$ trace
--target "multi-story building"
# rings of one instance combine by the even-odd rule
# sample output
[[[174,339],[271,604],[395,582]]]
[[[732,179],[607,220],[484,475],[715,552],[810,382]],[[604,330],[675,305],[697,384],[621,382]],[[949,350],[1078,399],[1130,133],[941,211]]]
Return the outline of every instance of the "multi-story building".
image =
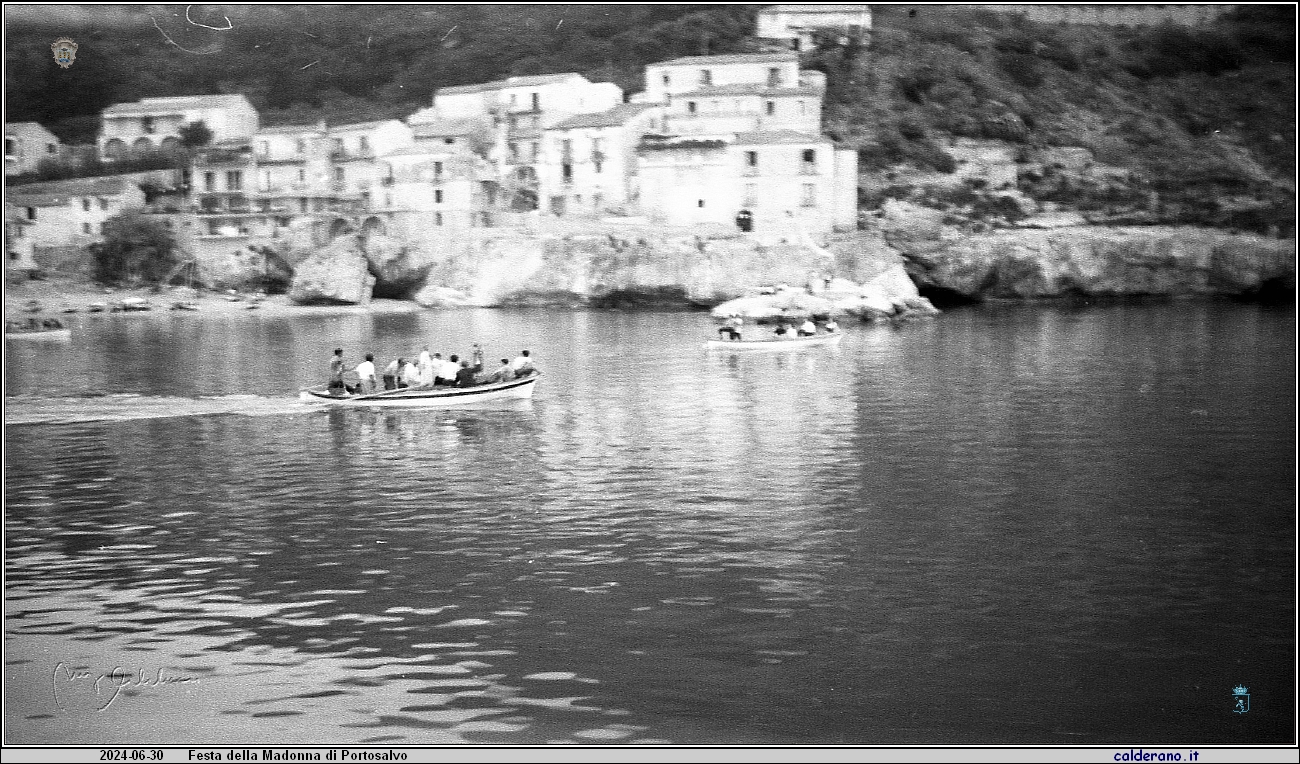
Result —
[[[829,139],[813,134],[788,131],[647,138],[640,150],[641,209],[650,219],[680,225],[711,223],[734,225],[742,231],[763,234],[796,235],[828,232],[837,226],[846,227],[856,223],[856,151],[836,148]]]
[[[400,120],[393,119],[332,126],[327,130],[331,145],[330,158],[332,165],[332,183],[335,191],[346,193],[357,193],[364,202],[371,189],[386,173],[386,167],[381,158],[398,150],[413,146],[413,130]]]
[[[814,49],[813,36],[818,33],[834,33],[841,37],[865,40],[872,27],[872,11],[868,4],[790,4],[769,6],[759,10],[757,17],[757,36],[761,38],[783,40],[795,51],[806,51]]]
[[[201,121],[212,133],[212,143],[217,144],[233,141],[248,141],[259,127],[258,112],[243,95],[208,95],[141,99],[137,102],[111,105],[102,112],[101,130],[98,140],[100,155],[109,160],[123,157],[131,153],[180,147],[180,128]]]
[[[385,172],[371,191],[368,211],[376,215],[384,232],[414,242],[437,242],[451,240],[463,235],[468,228],[493,226],[498,182],[494,170],[484,158],[455,145],[431,144],[400,149],[386,154],[383,159]]]
[[[58,158],[61,153],[60,140],[37,122],[5,123],[5,176],[36,172],[41,160]]]
[[[629,205],[635,203],[638,193],[636,148],[642,135],[663,130],[663,106],[651,103],[627,103],[599,113],[575,115],[559,122],[544,131],[542,161],[539,165],[540,194],[544,209],[555,215],[599,215],[612,210],[627,210]]]
[[[102,240],[104,224],[109,218],[127,211],[142,209],[145,199],[144,193],[136,183],[120,177],[99,177],[23,185],[8,189],[8,203],[20,210],[27,223],[25,235],[30,236],[36,247],[82,247]]]
[[[34,222],[27,219],[26,209],[17,207],[7,200],[4,206],[5,219],[6,276],[28,273],[38,268],[34,258],[34,240],[28,230]]]
[[[733,224],[743,232],[801,238],[856,224],[857,157],[854,150],[838,148],[820,133],[821,107],[826,80],[820,72],[799,71],[797,56],[791,52],[682,58],[647,66],[647,90],[637,100],[664,103],[664,135],[647,136],[638,149],[641,211],[653,220],[675,225]]]
[[[539,166],[542,161],[543,130],[573,115],[605,111],[623,102],[622,90],[612,83],[593,83],[575,73],[513,77],[499,81],[440,89],[434,95],[432,112],[420,112],[418,121],[484,119],[490,120],[490,134],[478,139],[489,146],[485,152],[508,190],[503,199],[517,210],[534,209],[538,204]]]
[[[647,89],[632,100],[660,103],[668,103],[671,96],[698,91],[703,88],[713,88],[732,85],[762,85],[772,89],[796,87],[800,82],[797,54],[791,53],[758,53],[726,55],[685,57],[647,65],[645,79]]]

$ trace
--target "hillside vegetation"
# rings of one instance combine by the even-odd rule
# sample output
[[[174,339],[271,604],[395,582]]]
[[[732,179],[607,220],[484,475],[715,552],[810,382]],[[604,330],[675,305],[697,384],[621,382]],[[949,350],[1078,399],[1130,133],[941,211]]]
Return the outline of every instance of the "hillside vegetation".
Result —
[[[803,62],[829,75],[824,127],[836,139],[859,148],[865,173],[906,165],[952,173],[954,163],[944,146],[956,136],[1004,141],[1024,149],[1025,158],[1041,147],[1078,146],[1090,149],[1095,162],[1133,171],[1124,182],[1094,185],[1051,171],[1025,174],[1018,186],[1033,199],[1082,208],[1108,208],[1135,213],[1135,222],[1199,223],[1256,229],[1294,226],[1295,131],[1295,6],[1243,6],[1211,29],[1048,26],[986,11],[926,9],[914,18],[892,6],[876,6],[876,27],[870,46],[828,44]],[[630,93],[641,89],[644,65],[676,56],[761,50],[752,36],[757,5],[443,5],[439,6],[195,6],[168,6],[64,7],[27,14],[10,9],[6,38],[7,121],[39,120],[68,143],[93,142],[100,110],[113,103],[149,96],[242,92],[261,110],[264,124],[402,117],[429,103],[434,89],[516,75],[572,71],[618,84]],[[65,34],[80,43],[75,66],[62,71],[53,62],[48,43]]]

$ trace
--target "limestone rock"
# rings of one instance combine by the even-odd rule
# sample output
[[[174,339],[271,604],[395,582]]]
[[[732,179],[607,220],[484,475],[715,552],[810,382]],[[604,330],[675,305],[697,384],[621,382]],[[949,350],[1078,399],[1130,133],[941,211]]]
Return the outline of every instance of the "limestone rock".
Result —
[[[291,300],[299,304],[368,304],[371,298],[375,280],[369,273],[366,259],[352,249],[348,242],[340,241],[322,250],[299,263],[295,269],[288,293]]]
[[[369,234],[360,243],[360,248],[376,279],[375,292],[378,296],[404,298],[411,296],[423,286],[433,265],[420,251],[397,239],[379,234]]]
[[[459,290],[448,287],[433,285],[426,285],[415,292],[411,299],[418,304],[427,308],[453,308],[473,306],[473,300],[471,296]]]
[[[803,291],[788,289],[769,295],[762,295],[738,298],[723,303],[712,309],[712,315],[719,318],[735,316],[758,321],[778,320],[783,318],[791,320],[830,315],[837,312],[835,303],[823,297],[815,296]]]

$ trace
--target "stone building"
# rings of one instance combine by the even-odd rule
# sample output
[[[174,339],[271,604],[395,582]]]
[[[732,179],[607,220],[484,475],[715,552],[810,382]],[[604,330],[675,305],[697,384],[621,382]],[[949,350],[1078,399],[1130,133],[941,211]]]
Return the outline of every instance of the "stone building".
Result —
[[[540,196],[546,211],[559,216],[572,215],[597,216],[612,211],[630,211],[638,196],[636,147],[644,134],[663,130],[663,107],[657,104],[643,103],[626,103],[602,112],[576,115],[560,122],[545,131],[542,154],[543,160],[539,165]]]
[[[247,142],[259,128],[259,115],[244,95],[208,95],[155,98],[144,98],[137,102],[116,104],[103,110],[98,145],[101,156],[109,160],[124,157],[133,152],[137,153],[179,147],[181,127],[202,121],[212,133],[212,143],[217,144],[235,141]]]
[[[35,262],[45,268],[60,270],[65,261],[78,259],[74,253],[82,253],[85,247],[103,240],[104,224],[108,219],[127,211],[142,210],[146,197],[138,184],[124,177],[99,177],[30,184],[8,188],[6,203],[17,211],[16,217],[24,221],[22,235],[30,239]],[[61,252],[58,263],[42,256],[44,252]]]
[[[872,11],[868,4],[788,4],[770,6],[760,9],[757,15],[757,36],[761,38],[781,40],[797,51],[806,51],[814,49],[813,36],[818,33],[833,33],[845,38],[854,38],[865,42],[872,28]]]
[[[5,123],[5,176],[36,172],[41,160],[58,158],[61,154],[61,145],[59,139],[37,122]]]

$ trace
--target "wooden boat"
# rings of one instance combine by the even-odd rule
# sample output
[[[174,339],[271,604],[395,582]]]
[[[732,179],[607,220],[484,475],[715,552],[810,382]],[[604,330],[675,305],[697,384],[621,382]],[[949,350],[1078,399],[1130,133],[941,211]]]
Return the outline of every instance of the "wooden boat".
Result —
[[[35,340],[61,342],[67,342],[71,340],[71,329],[67,328],[47,329],[43,328],[33,329],[19,329],[7,328],[5,334],[5,340]]]
[[[529,376],[504,382],[490,383],[467,388],[437,387],[430,389],[415,389],[407,388],[360,395],[339,394],[321,386],[300,390],[300,400],[338,406],[361,407],[425,407],[446,408],[505,399],[520,399],[531,398],[537,381],[542,373],[535,371]]]
[[[820,346],[833,346],[838,344],[844,335],[840,332],[829,334],[822,334],[788,339],[776,338],[757,340],[729,340],[711,339],[706,342],[705,347],[710,350],[751,351],[781,351]]]

